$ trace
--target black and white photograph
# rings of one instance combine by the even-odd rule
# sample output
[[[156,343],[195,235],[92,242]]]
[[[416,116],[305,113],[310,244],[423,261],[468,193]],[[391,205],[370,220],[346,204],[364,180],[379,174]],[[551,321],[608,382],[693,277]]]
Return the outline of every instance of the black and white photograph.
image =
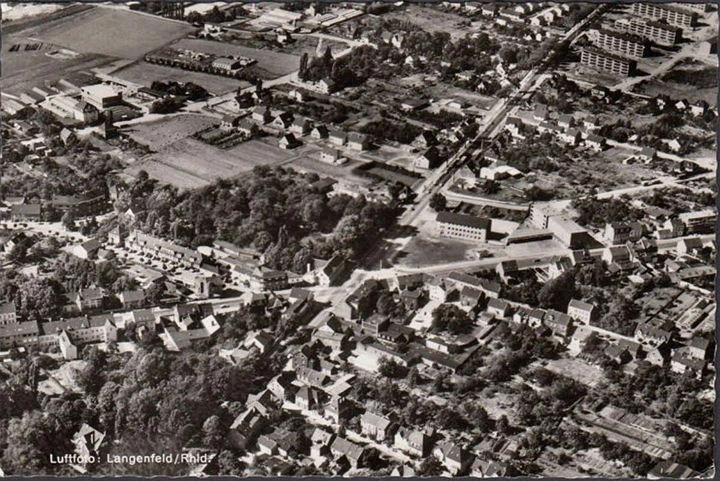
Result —
[[[195,2],[163,0],[116,2],[2,2],[0,65],[2,160],[0,164],[0,476],[397,477],[714,479],[718,65],[718,7],[716,3],[450,2]]]

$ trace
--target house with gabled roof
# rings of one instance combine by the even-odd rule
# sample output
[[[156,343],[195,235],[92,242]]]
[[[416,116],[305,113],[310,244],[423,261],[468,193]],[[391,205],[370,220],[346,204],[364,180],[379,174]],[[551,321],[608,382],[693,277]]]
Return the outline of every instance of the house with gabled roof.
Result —
[[[568,305],[567,312],[568,316],[587,325],[591,323],[595,319],[596,310],[594,305],[578,300],[572,299]]]
[[[445,467],[453,476],[457,476],[466,472],[470,466],[473,460],[472,455],[467,451],[457,444],[444,440],[437,443],[432,453]]]
[[[430,437],[421,431],[404,427],[400,427],[394,437],[394,447],[409,454],[419,457],[424,457],[428,454],[430,447]]]
[[[361,415],[360,419],[361,431],[364,434],[378,441],[383,441],[389,438],[391,428],[393,423],[387,418],[383,416],[367,411]]]

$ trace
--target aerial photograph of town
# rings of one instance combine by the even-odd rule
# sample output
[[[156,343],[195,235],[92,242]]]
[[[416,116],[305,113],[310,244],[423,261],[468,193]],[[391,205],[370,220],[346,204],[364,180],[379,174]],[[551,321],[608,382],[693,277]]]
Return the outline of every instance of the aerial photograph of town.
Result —
[[[233,2],[134,1],[122,3],[1,3],[0,306],[0,476],[437,476],[579,478],[713,478],[715,375],[716,138],[718,85],[718,6],[708,3],[447,2]]]

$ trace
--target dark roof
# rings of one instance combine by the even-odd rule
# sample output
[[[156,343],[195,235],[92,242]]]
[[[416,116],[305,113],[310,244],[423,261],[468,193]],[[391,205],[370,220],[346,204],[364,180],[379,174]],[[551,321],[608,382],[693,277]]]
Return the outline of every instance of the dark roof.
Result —
[[[436,220],[438,222],[477,228],[481,229],[490,230],[491,224],[491,220],[489,219],[469,215],[452,213],[453,212],[442,212],[437,215]]]

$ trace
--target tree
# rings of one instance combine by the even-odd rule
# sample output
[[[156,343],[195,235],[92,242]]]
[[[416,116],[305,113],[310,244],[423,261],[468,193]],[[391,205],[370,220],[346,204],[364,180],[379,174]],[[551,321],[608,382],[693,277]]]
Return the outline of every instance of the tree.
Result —
[[[453,334],[466,334],[472,330],[473,322],[467,314],[456,305],[448,304],[444,304],[437,307],[432,314],[433,320],[431,328],[432,332],[440,332],[447,331]]]
[[[570,302],[576,294],[575,279],[575,275],[573,271],[569,271],[562,274],[558,277],[547,282],[540,290],[538,294],[538,301],[541,307],[546,308],[552,308],[564,312]]]
[[[444,468],[441,462],[434,456],[427,456],[422,462],[419,466],[417,470],[417,475],[421,477],[426,477],[439,476],[444,472]]]
[[[431,198],[429,202],[430,207],[437,212],[440,212],[445,210],[447,206],[447,199],[441,193],[435,193]]]
[[[61,217],[61,222],[65,228],[69,231],[74,231],[76,228],[75,222],[77,217],[75,211],[71,208]]]
[[[217,415],[212,415],[206,419],[202,426],[203,434],[203,442],[204,446],[215,449],[219,449],[223,447],[225,442],[227,431],[226,427],[222,422],[221,418]]]
[[[407,373],[407,369],[399,363],[394,359],[390,359],[386,357],[381,357],[378,364],[378,372],[383,376],[389,378],[403,378]]]

